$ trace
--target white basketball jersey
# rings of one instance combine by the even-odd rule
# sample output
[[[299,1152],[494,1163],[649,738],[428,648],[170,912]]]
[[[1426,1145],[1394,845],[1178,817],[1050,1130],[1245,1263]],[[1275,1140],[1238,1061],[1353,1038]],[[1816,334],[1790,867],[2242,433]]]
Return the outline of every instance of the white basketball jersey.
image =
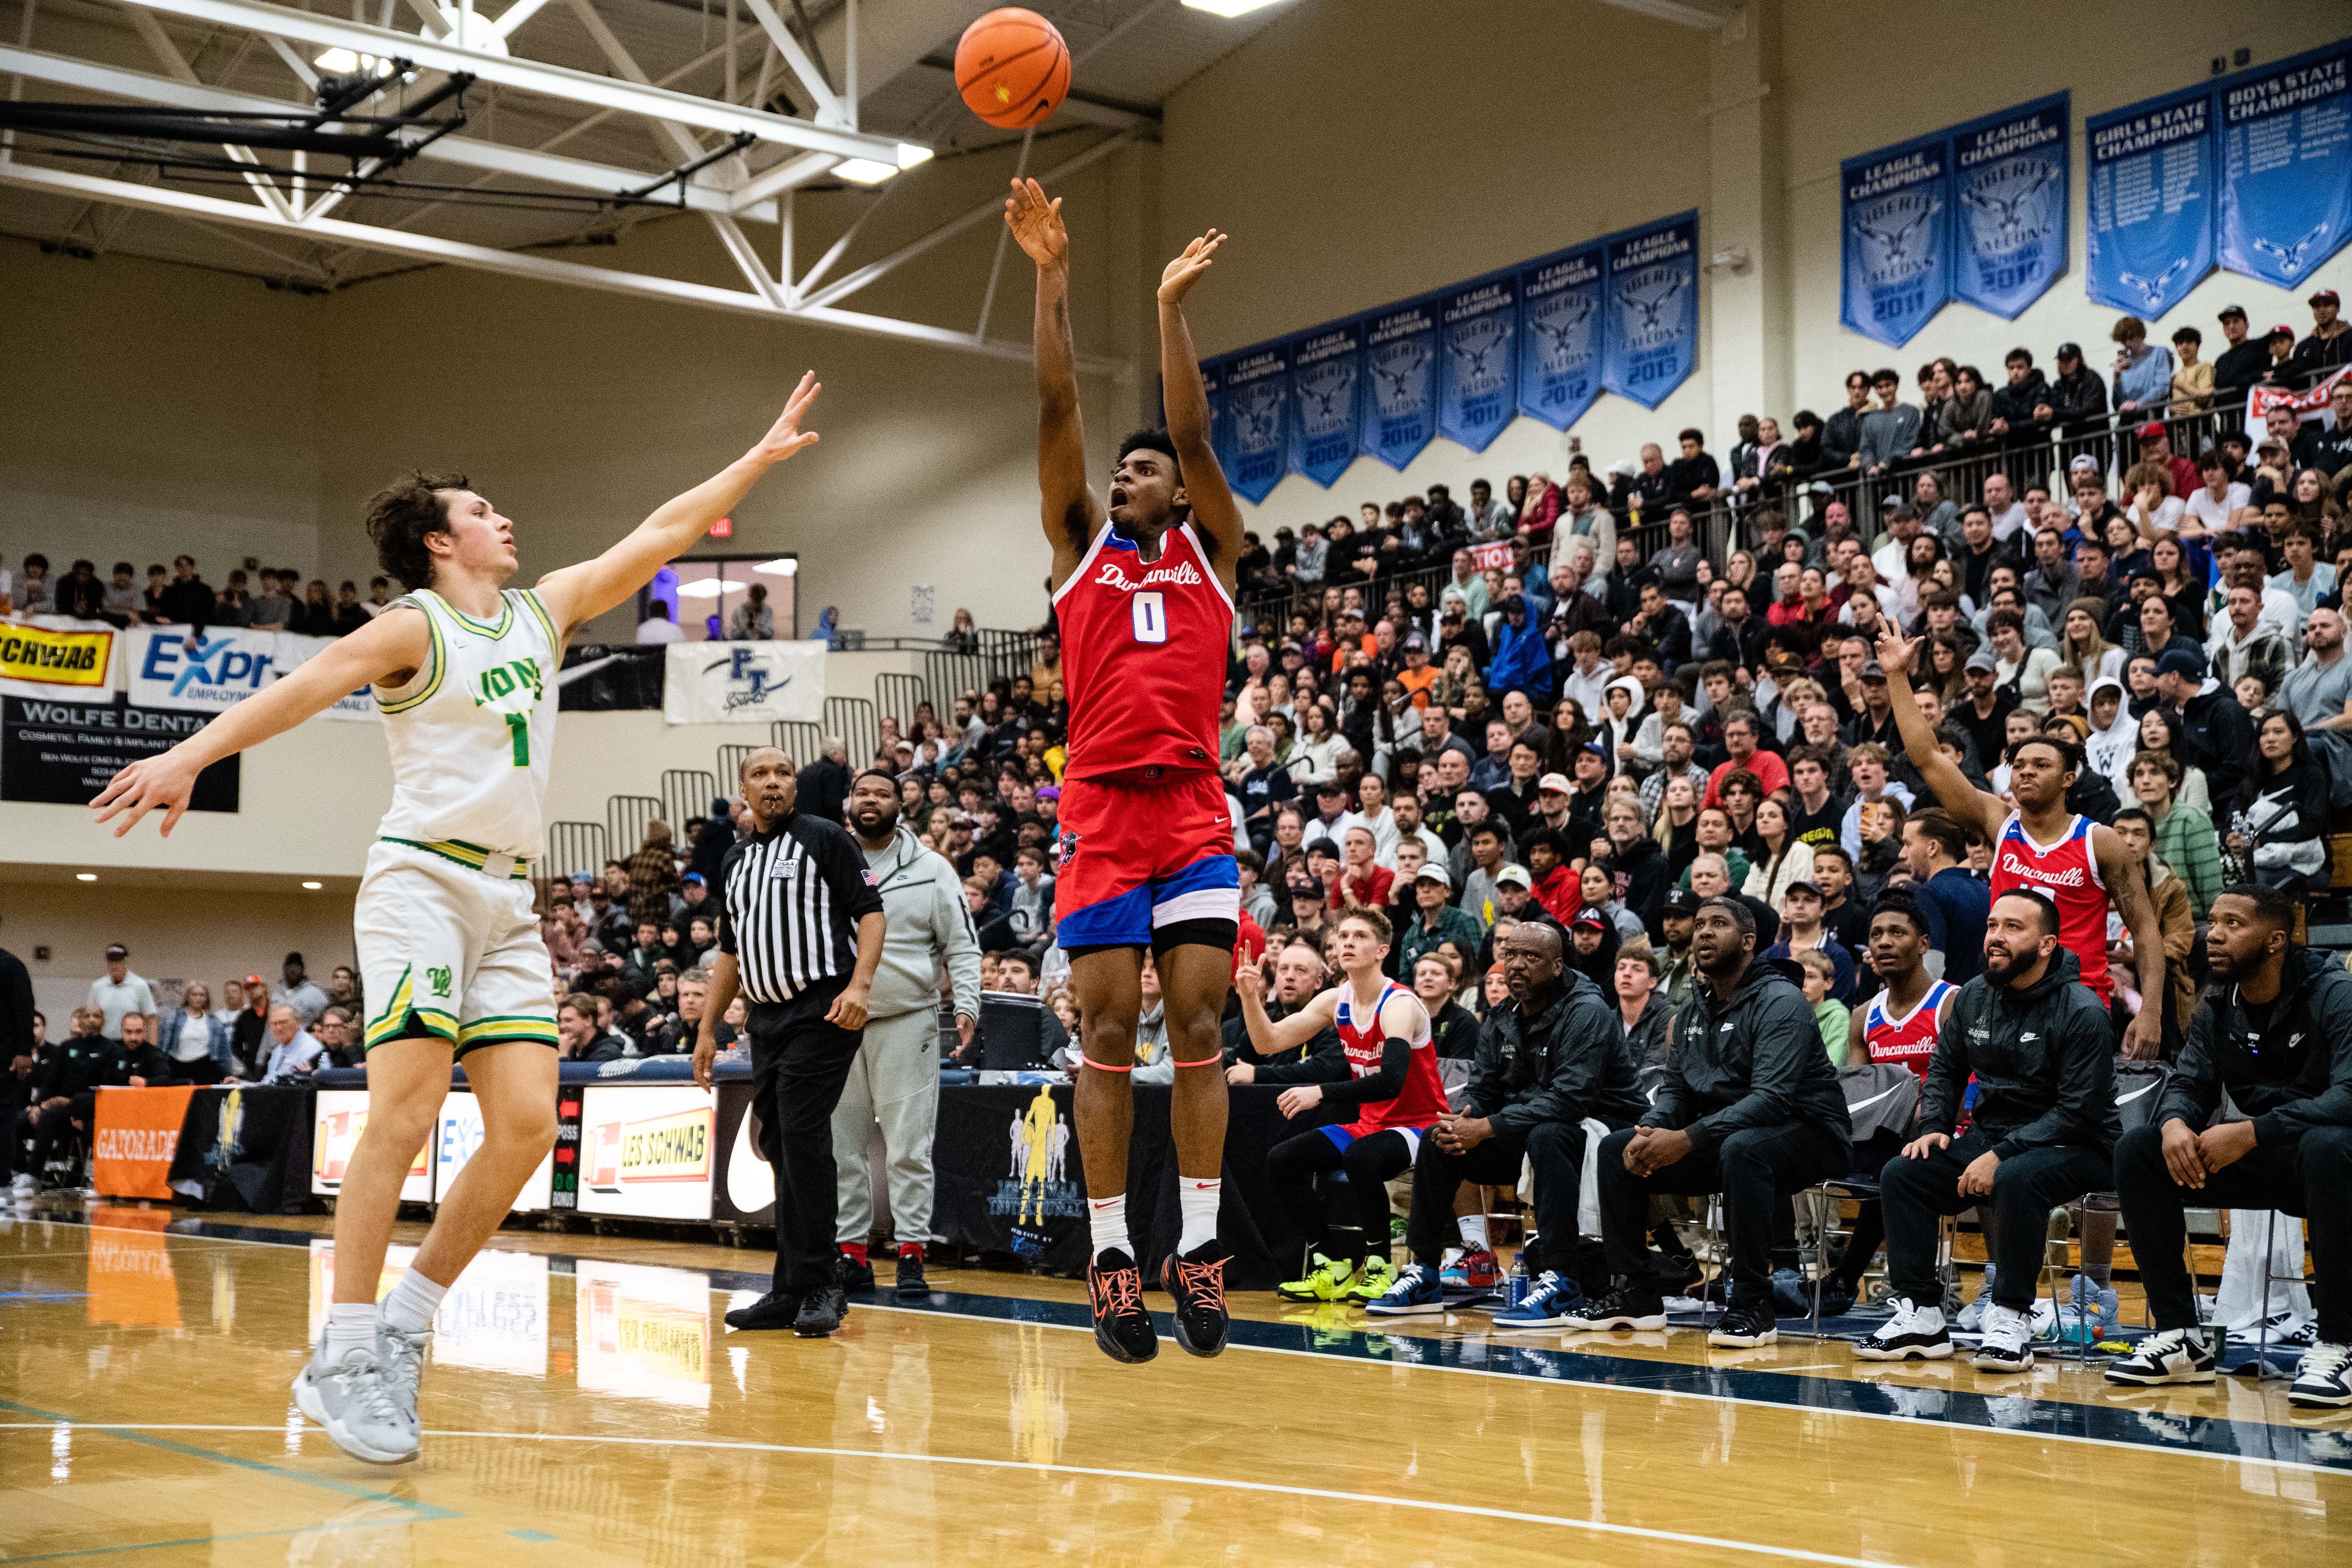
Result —
[[[375,689],[386,732],[394,783],[394,801],[378,831],[386,839],[413,843],[478,867],[493,855],[533,859],[542,853],[544,796],[550,774],[562,647],[551,616],[533,591],[508,589],[496,623],[476,621],[428,589],[393,601],[422,610],[428,623],[431,654],[425,665],[404,687]]]

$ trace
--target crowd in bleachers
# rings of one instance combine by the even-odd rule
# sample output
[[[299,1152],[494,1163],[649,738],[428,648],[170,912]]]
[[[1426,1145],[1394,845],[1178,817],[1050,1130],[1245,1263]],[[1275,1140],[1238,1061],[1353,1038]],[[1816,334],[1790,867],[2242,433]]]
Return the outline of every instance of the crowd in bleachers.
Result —
[[[53,574],[47,556],[37,551],[24,555],[13,570],[0,559],[0,616],[55,616],[109,623],[119,628],[147,625],[254,628],[323,637],[341,637],[362,627],[391,604],[389,579],[380,575],[370,580],[369,596],[362,599],[356,582],[346,579],[331,591],[325,579],[313,578],[306,584],[294,568],[262,568],[251,578],[243,567],[229,571],[224,586],[216,589],[204,580],[193,555],[179,554],[171,568],[151,563],[142,587],[131,563],[119,560],[104,578],[89,558],[75,560],[62,576]]]

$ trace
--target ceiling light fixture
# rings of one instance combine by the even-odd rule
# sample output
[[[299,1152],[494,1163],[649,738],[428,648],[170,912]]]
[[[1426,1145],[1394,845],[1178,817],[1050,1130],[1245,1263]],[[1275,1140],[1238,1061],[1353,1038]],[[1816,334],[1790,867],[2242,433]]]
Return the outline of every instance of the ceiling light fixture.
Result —
[[[901,142],[897,148],[897,161],[895,165],[874,160],[856,158],[845,159],[831,171],[839,177],[853,183],[869,185],[878,184],[898,173],[929,161],[933,155],[931,149]]]
[[[95,873],[76,873],[76,880],[85,882],[95,882],[98,879]]]
[[[715,578],[706,578],[682,583],[677,591],[681,598],[704,599],[716,599],[728,593],[745,591],[747,584],[734,583],[726,583]]]
[[[308,890],[320,890],[323,885],[320,880],[303,880],[300,885],[304,889]]]
[[[1228,19],[1237,17],[1272,4],[1275,0],[1181,0],[1184,7],[1203,11]]]
[[[761,563],[753,568],[755,573],[789,578],[796,576],[798,566],[797,558],[784,557]]]

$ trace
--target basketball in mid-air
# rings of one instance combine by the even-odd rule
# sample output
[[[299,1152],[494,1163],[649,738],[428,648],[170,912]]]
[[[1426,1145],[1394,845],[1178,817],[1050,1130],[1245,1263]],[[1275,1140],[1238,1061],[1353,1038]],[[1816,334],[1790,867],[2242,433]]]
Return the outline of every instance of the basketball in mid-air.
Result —
[[[1045,121],[1063,101],[1071,79],[1071,57],[1061,33],[1048,19],[1024,8],[1005,6],[978,17],[962,34],[955,55],[955,77],[960,92],[972,112],[986,122],[1005,129],[1029,129]]]

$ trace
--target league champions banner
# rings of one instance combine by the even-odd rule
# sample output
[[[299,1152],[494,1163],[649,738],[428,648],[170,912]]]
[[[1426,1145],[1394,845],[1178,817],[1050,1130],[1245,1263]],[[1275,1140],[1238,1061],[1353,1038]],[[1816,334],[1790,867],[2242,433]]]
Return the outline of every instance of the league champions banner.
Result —
[[[2296,289],[2352,235],[2352,39],[2223,81],[2216,89],[2222,175],[2217,216],[2216,254],[2222,268],[2287,289]]]
[[[1288,470],[1306,476],[1322,488],[1330,489],[1357,458],[1364,374],[1362,327],[1352,321],[1295,338],[1289,343],[1293,391]]]
[[[2066,269],[2068,246],[2070,99],[2063,93],[1958,126],[1949,132],[1951,181],[1957,217],[1950,290],[1955,298],[2011,321],[2051,287]]]
[[[1210,416],[1212,447],[1224,471],[1230,476],[1236,463],[1232,417],[1223,394],[1225,360],[1202,361],[1200,367]],[[1160,421],[1163,427],[1166,422],[1164,386],[1162,383]]]
[[[1427,446],[1436,434],[1437,322],[1433,300],[1425,299],[1363,318],[1366,364],[1370,374],[1370,395],[1364,399],[1360,450],[1401,470]]]
[[[1443,354],[1440,361],[1438,431],[1475,453],[1483,452],[1517,414],[1517,357],[1513,350],[1517,314],[1516,272],[1507,272],[1475,281],[1443,296],[1439,305]]]
[[[1255,348],[1228,357],[1223,365],[1223,400],[1234,431],[1232,461],[1220,460],[1233,491],[1254,504],[1263,503],[1288,469],[1288,405],[1290,398],[1290,360],[1286,343]]]
[[[1861,335],[1894,348],[1906,344],[1950,298],[1950,217],[1947,197],[1950,142],[1940,133],[1844,162],[1841,166],[1842,323]]]
[[[1654,408],[1689,376],[1697,361],[1698,217],[1693,211],[1643,228],[1626,231],[1603,241],[1608,309],[1603,356],[1603,386],[1649,409]]]
[[[1604,247],[1596,244],[1527,267],[1519,274],[1517,411],[1562,431],[1588,411],[1601,393]]]
[[[2179,305],[2215,266],[2213,223],[2216,182],[2211,88],[2200,88],[2129,106],[2085,121],[2088,171],[2085,293],[2092,301],[2154,321]]]

